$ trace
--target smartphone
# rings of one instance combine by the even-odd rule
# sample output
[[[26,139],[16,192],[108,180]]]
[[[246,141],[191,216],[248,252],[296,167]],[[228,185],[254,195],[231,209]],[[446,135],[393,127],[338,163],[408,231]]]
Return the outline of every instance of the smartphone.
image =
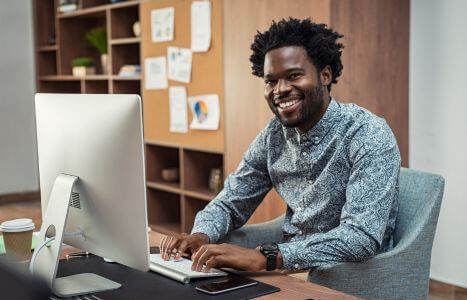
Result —
[[[257,281],[244,277],[236,277],[234,278],[230,278],[220,281],[213,282],[208,284],[201,285],[196,287],[196,290],[212,295],[214,295],[234,290],[255,285],[257,284]]]

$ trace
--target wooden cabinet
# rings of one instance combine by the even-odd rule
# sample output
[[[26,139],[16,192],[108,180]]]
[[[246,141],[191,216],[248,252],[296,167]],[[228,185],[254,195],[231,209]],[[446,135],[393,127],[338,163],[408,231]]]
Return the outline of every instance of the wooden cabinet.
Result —
[[[141,76],[129,77],[118,76],[120,68],[125,64],[140,64],[140,38],[134,36],[132,29],[133,24],[139,20],[139,1],[129,1],[113,4],[103,0],[79,0],[79,10],[66,13],[57,13],[58,0],[33,0],[36,54],[37,92],[64,93],[128,93],[141,94]],[[96,27],[104,27],[107,33],[108,55],[108,64],[110,72],[103,72],[100,55],[97,50],[91,47],[85,39],[86,32]],[[72,75],[71,62],[75,57],[86,56],[92,57],[96,65],[96,74],[83,77],[76,77]]]
[[[222,169],[223,165],[223,154],[220,152],[211,151],[204,149],[196,149],[158,143],[150,143],[146,142],[146,149],[147,171],[147,192],[149,221],[152,228],[157,231],[165,233],[174,232],[188,232],[191,230],[196,213],[207,205],[209,201],[215,197],[215,193],[208,186],[211,170],[216,169]],[[178,170],[178,179],[167,181],[162,176],[163,170]]]

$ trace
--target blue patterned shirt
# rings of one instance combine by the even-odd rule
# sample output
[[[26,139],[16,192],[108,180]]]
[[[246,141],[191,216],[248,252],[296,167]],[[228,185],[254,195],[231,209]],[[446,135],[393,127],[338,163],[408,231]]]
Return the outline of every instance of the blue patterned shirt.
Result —
[[[201,232],[207,234],[213,243],[224,237],[232,230],[243,226],[271,188],[275,188],[278,193],[288,204],[283,227],[283,241],[278,245],[283,257],[283,269],[307,269],[327,264],[362,261],[392,247],[392,238],[398,207],[398,180],[400,168],[400,155],[396,140],[385,120],[354,104],[343,104],[332,99],[324,115],[318,123],[306,133],[301,134],[294,128],[285,128],[276,117],[264,128],[251,144],[237,170],[228,176],[223,189],[214,200],[209,203],[204,210],[197,214],[192,232]]]

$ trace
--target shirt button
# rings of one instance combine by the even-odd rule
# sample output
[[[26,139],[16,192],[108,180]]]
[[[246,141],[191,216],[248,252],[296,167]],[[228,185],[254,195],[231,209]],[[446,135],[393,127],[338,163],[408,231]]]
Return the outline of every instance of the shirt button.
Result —
[[[319,138],[317,137],[314,138],[314,143],[317,144],[319,143]]]
[[[297,233],[297,235],[301,236],[303,233],[300,229]]]
[[[302,156],[306,156],[308,154],[306,152],[302,152]]]
[[[309,182],[308,180],[309,184],[313,184],[314,183],[313,180],[309,180]]]
[[[296,269],[300,269],[300,268],[299,264],[295,264],[294,267]]]

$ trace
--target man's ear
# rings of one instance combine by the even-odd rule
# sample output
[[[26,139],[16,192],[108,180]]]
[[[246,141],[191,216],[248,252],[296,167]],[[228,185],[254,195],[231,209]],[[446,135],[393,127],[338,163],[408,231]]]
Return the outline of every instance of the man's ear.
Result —
[[[322,85],[328,86],[331,84],[332,80],[332,70],[330,66],[328,65],[327,65],[321,70],[320,75],[320,77]]]

